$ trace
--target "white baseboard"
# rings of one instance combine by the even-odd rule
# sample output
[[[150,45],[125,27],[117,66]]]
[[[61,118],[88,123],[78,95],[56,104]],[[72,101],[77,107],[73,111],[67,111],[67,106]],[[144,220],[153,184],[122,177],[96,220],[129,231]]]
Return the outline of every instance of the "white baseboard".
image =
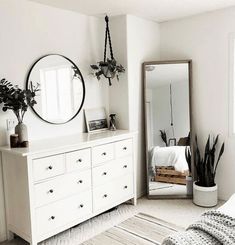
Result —
[[[3,233],[1,234],[0,235],[0,242],[3,242],[7,240],[7,235]]]

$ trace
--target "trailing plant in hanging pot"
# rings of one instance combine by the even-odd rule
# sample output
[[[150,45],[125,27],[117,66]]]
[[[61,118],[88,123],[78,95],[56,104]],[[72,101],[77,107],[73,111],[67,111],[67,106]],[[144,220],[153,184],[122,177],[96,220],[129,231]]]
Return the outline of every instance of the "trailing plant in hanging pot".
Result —
[[[217,170],[219,162],[224,152],[224,142],[221,146],[218,157],[216,161],[216,152],[219,136],[217,135],[215,139],[213,139],[211,145],[211,138],[209,134],[206,144],[204,152],[204,156],[202,156],[199,149],[197,137],[195,139],[196,147],[195,145],[194,159],[194,163],[196,171],[196,181],[194,182],[193,191],[194,196],[193,199],[194,203],[200,206],[209,207],[217,205],[218,198],[217,195],[217,186],[215,180]]]
[[[109,27],[109,19],[107,15],[105,18],[106,25],[105,38],[104,57],[103,61],[97,62],[97,65],[91,65],[91,67],[94,71],[94,74],[97,78],[99,81],[101,78],[101,76],[103,76],[108,79],[110,87],[112,84],[111,80],[116,77],[118,81],[119,79],[119,75],[120,73],[124,73],[125,71],[124,67],[120,64],[117,64],[117,62],[114,57],[113,52]],[[109,42],[110,55],[111,57],[110,59],[106,57],[107,51],[107,42]]]
[[[37,87],[33,87],[31,82],[31,89],[27,89],[23,90],[21,89],[17,86],[15,86],[10,82],[5,79],[1,79],[0,82],[0,104],[3,104],[2,110],[5,112],[11,109],[16,116],[18,121],[18,125],[15,128],[15,133],[18,134],[19,138],[19,143],[25,142],[28,141],[27,128],[25,124],[23,124],[24,117],[26,112],[27,112],[29,106],[32,107],[36,104],[35,95],[36,97],[36,92],[39,91],[38,86]]]

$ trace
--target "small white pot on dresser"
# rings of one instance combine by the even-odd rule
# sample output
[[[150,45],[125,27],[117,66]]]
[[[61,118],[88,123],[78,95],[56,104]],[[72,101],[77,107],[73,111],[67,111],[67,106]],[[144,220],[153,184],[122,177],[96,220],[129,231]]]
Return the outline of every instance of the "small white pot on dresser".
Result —
[[[206,187],[198,186],[195,181],[193,184],[193,200],[194,204],[195,204],[202,207],[213,207],[217,205],[218,201],[217,185],[216,185],[212,187]]]

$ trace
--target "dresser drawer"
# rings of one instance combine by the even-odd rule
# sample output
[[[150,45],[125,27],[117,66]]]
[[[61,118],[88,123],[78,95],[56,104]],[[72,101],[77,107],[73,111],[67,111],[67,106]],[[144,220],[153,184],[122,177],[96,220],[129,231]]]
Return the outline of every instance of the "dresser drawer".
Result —
[[[92,169],[92,182],[94,187],[96,187],[112,180],[115,178],[115,161],[111,161],[103,165],[96,167]]]
[[[133,174],[128,174],[130,175],[127,175],[120,180],[119,181],[119,182],[115,184],[115,186],[117,193],[117,200],[121,199],[119,198],[124,198],[131,195],[132,194],[134,194],[134,183]]]
[[[59,175],[64,173],[65,172],[64,155],[60,154],[62,155],[57,155],[49,157],[38,159],[33,160],[33,171],[34,181],[37,181],[45,179]]]
[[[129,139],[125,140],[119,141],[115,143],[115,150],[116,156],[117,158],[130,155],[132,154],[132,139]]]
[[[112,144],[107,144],[94,147],[92,150],[92,162],[93,166],[97,165],[101,163],[109,161],[114,159],[114,144],[110,143]]]
[[[72,152],[68,153],[66,153],[66,168],[68,172],[85,169],[90,168],[91,168],[91,152],[90,148],[88,149],[86,149]]]
[[[101,187],[94,188],[93,193],[93,207],[95,212],[103,209],[124,198],[129,196],[134,193],[133,182],[133,176],[134,175],[131,174],[124,176],[121,178],[108,184],[100,186]]]
[[[80,173],[77,172],[59,176],[51,180],[41,183],[36,184],[34,185],[35,195],[35,199],[36,201],[35,206],[38,207],[58,200],[69,196],[75,194],[79,193],[88,189],[91,189],[91,170],[87,170]]]
[[[103,165],[99,166],[93,168],[92,171],[93,186],[95,187],[103,184],[113,180],[116,178],[123,176],[131,172],[133,172],[133,168],[132,157],[125,157],[127,158],[123,158],[111,161]]]
[[[130,173],[134,174],[133,165],[133,157],[131,156],[127,157],[126,157],[119,159],[116,160],[116,174],[118,174],[118,176],[128,175],[126,174]]]
[[[89,192],[84,192],[80,194],[54,203],[40,208],[36,209],[36,218],[37,232],[38,236],[45,234],[54,230],[55,229],[65,225],[75,220],[78,220],[92,213],[92,200],[91,191],[87,191]]]

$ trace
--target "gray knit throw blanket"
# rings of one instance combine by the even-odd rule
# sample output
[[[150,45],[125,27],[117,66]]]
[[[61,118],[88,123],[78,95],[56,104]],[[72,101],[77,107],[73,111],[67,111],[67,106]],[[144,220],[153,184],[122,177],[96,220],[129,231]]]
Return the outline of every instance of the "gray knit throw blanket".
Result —
[[[202,215],[199,221],[189,226],[185,232],[178,232],[171,235],[164,240],[162,244],[165,245],[223,245],[235,245],[235,219],[217,211],[208,211]]]

